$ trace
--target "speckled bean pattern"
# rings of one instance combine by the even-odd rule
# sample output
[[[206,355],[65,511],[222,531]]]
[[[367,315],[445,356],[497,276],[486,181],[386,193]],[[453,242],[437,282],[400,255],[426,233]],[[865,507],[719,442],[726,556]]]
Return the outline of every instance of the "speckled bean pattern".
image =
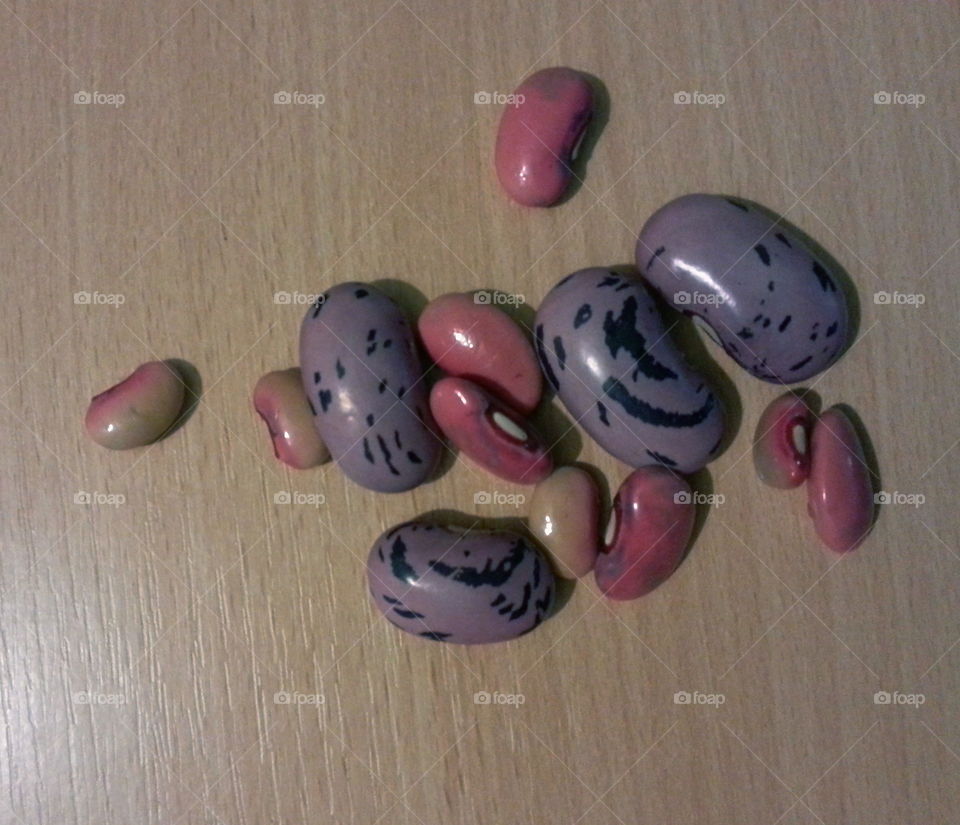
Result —
[[[396,303],[369,283],[345,282],[327,290],[307,312],[302,324],[300,338],[300,362],[303,382],[318,432],[344,473],[359,485],[379,492],[398,492],[414,488],[431,478],[443,446],[432,428],[422,365],[410,327]]]
[[[647,280],[676,308],[706,324],[728,355],[755,377],[773,383],[792,383],[809,379],[834,363],[848,345],[848,315],[846,298],[836,276],[823,261],[818,259],[795,232],[774,220],[756,205],[736,198],[705,194],[691,194],[675,199],[659,209],[642,227],[636,249],[637,267]]]
[[[377,609],[393,624],[405,632],[425,639],[461,644],[491,643],[516,638],[537,627],[549,615],[555,594],[555,582],[549,566],[534,545],[518,533],[507,531],[462,530],[430,522],[412,521],[396,526],[382,534],[370,550],[367,567],[369,591]]]
[[[718,399],[705,382],[686,362],[668,335],[653,299],[641,281],[604,268],[581,269],[560,281],[547,295],[536,314],[535,339],[537,353],[546,377],[571,415],[608,453],[634,468],[658,463],[687,473],[699,469],[718,453],[724,434],[724,416]]]

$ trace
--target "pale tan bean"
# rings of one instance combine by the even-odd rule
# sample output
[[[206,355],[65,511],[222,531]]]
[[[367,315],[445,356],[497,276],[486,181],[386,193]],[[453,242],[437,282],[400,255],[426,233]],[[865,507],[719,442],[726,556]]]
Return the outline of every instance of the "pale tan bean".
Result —
[[[303,387],[300,368],[293,368],[270,372],[260,378],[254,389],[253,402],[257,412],[265,422],[273,443],[274,453],[277,459],[296,469],[307,469],[324,463],[330,459],[330,453],[317,432],[313,422],[313,414]]]
[[[531,530],[553,559],[557,574],[565,578],[579,578],[593,570],[599,547],[599,494],[595,483],[589,473],[579,468],[568,466],[559,469],[535,487],[530,505],[529,524]]]

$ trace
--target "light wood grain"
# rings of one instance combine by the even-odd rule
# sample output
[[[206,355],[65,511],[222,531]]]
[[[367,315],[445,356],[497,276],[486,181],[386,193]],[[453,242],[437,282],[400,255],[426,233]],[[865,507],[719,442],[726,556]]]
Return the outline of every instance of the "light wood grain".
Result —
[[[960,526],[957,519],[958,467],[960,111],[960,15],[954,3],[562,0],[556,3],[201,1],[75,4],[0,2],[0,245],[4,253],[0,394],[0,543],[0,821],[7,823],[637,823],[950,823],[960,807]],[[843,401],[859,411],[877,449],[883,489],[926,496],[923,506],[887,505],[863,550],[837,564],[817,550],[802,492],[773,492],[756,481],[748,453],[753,424],[775,391],[718,360],[738,388],[744,416],[735,444],[709,469],[713,488],[727,499],[710,514],[690,558],[667,585],[637,604],[604,603],[589,580],[577,586],[564,610],[535,633],[510,644],[469,650],[405,639],[370,610],[361,569],[368,547],[385,526],[437,508],[494,518],[522,516],[522,508],[474,505],[477,491],[523,492],[456,461],[439,480],[410,494],[378,497],[346,482],[333,468],[294,474],[276,464],[249,398],[261,373],[293,364],[302,305],[274,303],[274,292],[311,294],[345,278],[388,279],[410,308],[446,291],[495,286],[535,305],[558,278],[579,267],[630,261],[636,230],[657,205],[687,190],[738,193],[778,209],[828,247],[849,271],[861,294],[861,339],[814,386],[826,405]],[[490,164],[499,107],[474,104],[476,91],[509,91],[534,67],[568,63],[604,80],[612,106],[578,194],[557,209],[524,212],[500,195]],[[203,377],[203,401],[182,431],[139,453],[109,454],[81,436],[87,398],[154,356],[188,359]],[[560,453],[600,468],[615,489],[627,471],[586,439],[567,434]],[[674,105],[676,91],[725,94],[722,107]],[[923,106],[874,105],[876,91],[924,93]],[[274,105],[274,92],[323,93],[323,106]],[[879,690],[924,695],[922,707],[875,705]],[[724,695],[720,707],[676,705],[676,690]],[[879,290],[923,294],[923,306],[876,305]],[[523,695],[522,706],[475,705],[477,691]],[[122,106],[73,103],[82,90],[126,95]],[[121,307],[74,304],[79,291],[124,296]],[[324,495],[323,506],[273,503],[280,491]],[[124,504],[75,504],[76,493],[123,495]],[[322,704],[277,704],[275,694],[322,695]],[[554,409],[538,418],[557,437],[566,418]]]

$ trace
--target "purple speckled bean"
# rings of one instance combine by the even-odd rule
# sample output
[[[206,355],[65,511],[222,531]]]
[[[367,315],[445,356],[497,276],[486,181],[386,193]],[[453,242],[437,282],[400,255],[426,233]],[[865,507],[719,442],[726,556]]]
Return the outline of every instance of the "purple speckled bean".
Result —
[[[300,336],[300,362],[304,388],[312,408],[316,429],[345,474],[359,485],[379,492],[399,492],[418,486],[430,477],[441,454],[442,442],[432,430],[422,366],[410,327],[395,302],[368,283],[346,282],[329,289],[309,309],[303,321]]]
[[[849,323],[845,296],[836,278],[793,231],[775,221],[754,204],[718,195],[690,194],[671,201],[652,215],[641,230],[636,250],[637,268],[668,302],[710,329],[703,330],[754,377],[774,383],[793,383],[811,378],[831,365],[847,347]]]
[[[405,632],[427,639],[462,644],[488,643],[513,639],[537,627],[550,612],[555,594],[555,579],[539,550],[520,534],[508,531],[464,530],[429,522],[409,521],[384,532],[374,544],[369,555],[367,567],[369,590],[375,605],[389,621]]]
[[[658,463],[683,472],[696,471],[717,454],[725,431],[721,404],[701,377],[688,366],[668,335],[653,299],[641,281],[602,267],[581,270],[563,279],[547,294],[536,315],[536,349],[545,375],[572,416],[608,453],[634,468]]]

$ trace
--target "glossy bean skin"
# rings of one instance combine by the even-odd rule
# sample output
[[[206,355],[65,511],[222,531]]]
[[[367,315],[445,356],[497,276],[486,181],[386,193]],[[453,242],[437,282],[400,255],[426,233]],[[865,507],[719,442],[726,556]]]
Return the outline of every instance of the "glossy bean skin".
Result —
[[[684,557],[694,525],[695,511],[691,490],[686,481],[663,467],[645,467],[634,471],[622,484],[615,497],[607,537],[594,569],[596,582],[603,595],[615,600],[631,600],[649,593],[670,577]]]
[[[584,576],[593,569],[599,548],[599,524],[600,504],[598,488],[589,473],[577,467],[566,466],[559,468],[535,487],[531,500],[528,518],[530,530],[549,554],[557,574],[564,578],[574,579]]]
[[[624,276],[603,267],[581,270],[561,280],[548,294],[535,315],[535,347],[545,375],[572,416],[600,446],[616,458],[634,468],[657,463],[685,472],[696,471],[719,452],[724,433],[724,415],[719,401],[703,379],[686,362],[668,335],[653,298],[639,278]]]
[[[185,395],[185,385],[179,374],[172,365],[159,361],[151,361],[140,366],[124,380],[92,398],[85,417],[85,431],[94,442],[109,449],[122,450],[146,445],[155,441],[174,425],[183,407]]]
[[[300,368],[292,368],[268,373],[259,379],[254,389],[253,400],[255,410],[265,423],[271,438],[276,459],[296,469],[307,469],[322,464],[330,459],[330,454],[314,427],[312,412],[304,391]]]
[[[637,268],[671,305],[710,327],[711,336],[739,365],[760,380],[788,384],[809,379],[834,363],[847,346],[849,325],[846,298],[838,280],[791,229],[778,224],[754,204],[718,195],[692,194],[675,199],[659,209],[642,227],[636,249]]]
[[[468,379],[490,391],[522,413],[530,413],[539,401],[542,391],[542,376],[532,347],[519,327],[505,312],[489,303],[478,303],[478,296],[490,297],[488,292],[475,294],[453,293],[441,296],[430,302],[418,318],[418,330],[426,351],[437,365],[447,374]]]
[[[380,492],[399,492],[414,488],[430,478],[441,455],[442,443],[433,431],[427,401],[427,387],[423,380],[423,368],[411,329],[399,308],[389,297],[369,284],[348,281],[330,289],[307,311],[300,332],[300,364],[303,382],[317,431],[343,472],[358,485]]]
[[[546,446],[520,415],[478,385],[466,379],[447,377],[435,383],[430,395],[430,411],[444,435],[469,458],[498,477],[518,484],[535,484],[550,474],[553,468],[553,463]]]
[[[495,166],[500,183],[513,200],[525,206],[544,207],[554,204],[563,196],[572,177],[571,164],[575,161],[577,150],[592,118],[594,108],[592,87],[584,75],[567,67],[554,67],[541,70],[528,77],[515,91],[519,103],[504,106],[496,141]]]
[[[873,487],[858,434],[847,416],[836,407],[824,412],[814,426],[811,442],[811,470],[807,481],[808,511],[820,540],[833,552],[842,554],[856,549],[865,539],[871,528],[874,510]]]
[[[510,640],[536,628],[549,613],[556,593],[552,571],[533,544],[519,534],[509,531],[462,530],[431,522],[411,521],[394,527],[381,535],[369,553],[367,568],[369,592],[378,610],[396,627],[421,638],[459,644],[479,644]]]
[[[813,423],[813,413],[802,398],[792,393],[786,393],[770,403],[759,418],[754,437],[753,460],[759,478],[767,485],[780,489],[796,488],[806,480],[810,471],[809,439]]]

